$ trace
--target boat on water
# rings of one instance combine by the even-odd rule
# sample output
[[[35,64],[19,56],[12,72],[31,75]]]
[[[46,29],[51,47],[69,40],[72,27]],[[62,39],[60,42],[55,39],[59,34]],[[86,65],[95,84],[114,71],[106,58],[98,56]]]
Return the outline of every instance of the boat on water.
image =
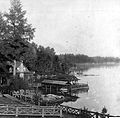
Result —
[[[88,84],[84,83],[73,83],[75,84],[71,84],[68,86],[64,87],[59,90],[63,93],[65,93],[70,92],[78,90],[89,90],[89,88]]]
[[[63,93],[67,93],[68,91],[68,89],[66,88],[62,88],[59,90]]]
[[[72,84],[71,87],[71,91],[78,90],[90,89],[89,88],[89,87],[87,83],[74,83],[76,84]]]

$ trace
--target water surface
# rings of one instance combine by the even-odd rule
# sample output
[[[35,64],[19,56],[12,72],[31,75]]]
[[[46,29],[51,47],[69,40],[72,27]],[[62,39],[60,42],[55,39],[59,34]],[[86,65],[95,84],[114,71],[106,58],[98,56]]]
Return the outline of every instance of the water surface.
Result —
[[[79,82],[83,82],[87,83],[88,81],[89,87],[89,91],[87,92],[79,92],[78,94],[79,98],[74,102],[64,102],[63,105],[65,105],[77,108],[83,108],[84,106],[88,108],[88,109],[93,111],[97,111],[101,112],[101,111],[104,106],[108,109],[108,113],[111,114],[116,115],[120,115],[120,66],[115,66],[109,67],[105,66],[107,67],[93,68],[92,68],[84,72],[84,74],[89,75],[97,75],[95,76],[77,76],[82,80],[79,80]]]

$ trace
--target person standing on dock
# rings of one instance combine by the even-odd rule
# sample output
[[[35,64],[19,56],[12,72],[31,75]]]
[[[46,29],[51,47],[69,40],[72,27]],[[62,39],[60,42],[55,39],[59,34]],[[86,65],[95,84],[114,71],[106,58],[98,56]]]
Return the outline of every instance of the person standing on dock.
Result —
[[[105,115],[107,112],[107,110],[105,106],[104,106],[101,113],[102,113],[101,116],[101,118],[105,118],[106,116]]]

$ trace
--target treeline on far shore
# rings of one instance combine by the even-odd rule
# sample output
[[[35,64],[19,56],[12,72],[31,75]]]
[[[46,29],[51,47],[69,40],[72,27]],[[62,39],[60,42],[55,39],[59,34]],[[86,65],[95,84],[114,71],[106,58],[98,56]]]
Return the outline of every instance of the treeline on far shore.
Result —
[[[76,54],[78,55],[70,54],[61,54],[60,53],[59,58],[63,59],[67,62],[74,64],[77,63],[119,63],[120,62],[120,58],[116,57],[102,57],[98,56],[94,57],[90,57],[86,55],[82,54]]]

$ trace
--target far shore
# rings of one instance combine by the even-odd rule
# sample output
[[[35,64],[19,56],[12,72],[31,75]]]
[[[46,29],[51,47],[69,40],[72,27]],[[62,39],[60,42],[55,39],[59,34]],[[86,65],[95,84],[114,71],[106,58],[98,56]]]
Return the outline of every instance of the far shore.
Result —
[[[76,63],[76,66],[77,67],[73,68],[73,70],[80,71],[88,70],[89,68],[93,68],[106,67],[119,66],[120,64],[120,63],[112,62],[107,63],[109,62],[105,63]]]

